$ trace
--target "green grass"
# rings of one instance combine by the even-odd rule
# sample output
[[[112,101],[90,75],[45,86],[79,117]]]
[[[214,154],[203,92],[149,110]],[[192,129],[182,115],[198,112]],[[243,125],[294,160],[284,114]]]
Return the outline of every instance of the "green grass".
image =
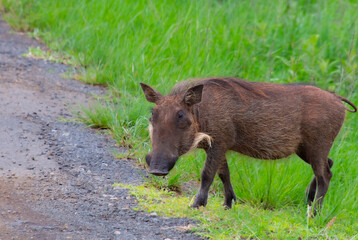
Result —
[[[201,223],[196,225],[182,226],[187,230],[195,231],[197,234],[214,239],[239,239],[243,238],[254,239],[356,239],[357,235],[358,222],[354,222],[349,226],[345,226],[344,220],[338,215],[332,217],[323,223],[321,218],[307,218],[307,208],[302,204],[298,210],[296,206],[290,206],[280,209],[271,210],[257,207],[247,204],[235,204],[231,210],[224,210],[222,206],[222,198],[216,194],[210,196],[210,203],[207,207],[198,209],[192,209],[189,207],[193,200],[191,197],[180,195],[166,190],[162,190],[149,186],[142,186],[136,187],[120,184],[113,184],[117,187],[122,187],[130,189],[131,194],[135,196],[139,202],[139,208],[149,212],[155,212],[160,215],[174,217],[188,217],[197,220]]]
[[[267,1],[263,0],[241,1],[220,0],[176,1],[80,0],[76,1],[42,0],[0,0],[3,16],[15,29],[29,31],[31,36],[41,39],[52,49],[50,54],[37,49],[30,49],[29,54],[36,57],[61,59],[78,68],[77,78],[89,83],[107,85],[111,93],[98,99],[98,103],[89,109],[84,109],[80,118],[90,126],[109,129],[118,143],[130,150],[124,157],[137,158],[140,165],[145,166],[144,155],[151,148],[146,127],[150,104],[145,101],[138,82],[145,82],[166,94],[178,81],[194,77],[221,76],[234,76],[256,81],[288,83],[293,82],[309,82],[327,90],[332,90],[358,104],[358,52],[358,2],[346,0],[339,1],[307,0]],[[182,195],[164,191],[166,195],[159,205],[150,199],[161,199],[162,193],[151,188],[133,189],[133,193],[140,198],[144,195],[140,206],[151,211],[154,209],[162,214],[192,217],[201,221],[198,231],[203,235],[214,238],[265,238],[285,239],[310,238],[355,239],[358,231],[358,148],[358,126],[357,115],[348,113],[345,124],[329,155],[334,160],[333,175],[321,214],[314,219],[306,219],[305,190],[313,175],[311,167],[295,156],[279,161],[260,161],[233,153],[228,153],[229,164],[234,190],[243,203],[228,211],[222,210],[222,185],[218,179],[214,181],[207,209],[192,210],[187,207],[195,193],[200,174],[205,158],[203,151],[197,151],[181,158],[166,179],[151,177],[147,185],[163,189],[182,190]],[[329,221],[336,217],[335,223],[328,230],[324,230]]]

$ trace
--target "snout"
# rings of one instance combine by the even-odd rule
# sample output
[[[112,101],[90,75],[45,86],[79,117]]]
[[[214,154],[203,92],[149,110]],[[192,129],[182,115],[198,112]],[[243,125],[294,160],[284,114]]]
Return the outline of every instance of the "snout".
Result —
[[[178,156],[174,155],[168,156],[157,154],[156,154],[151,153],[146,155],[146,161],[149,167],[150,168],[149,173],[157,176],[166,176],[174,166],[177,160],[178,160]]]

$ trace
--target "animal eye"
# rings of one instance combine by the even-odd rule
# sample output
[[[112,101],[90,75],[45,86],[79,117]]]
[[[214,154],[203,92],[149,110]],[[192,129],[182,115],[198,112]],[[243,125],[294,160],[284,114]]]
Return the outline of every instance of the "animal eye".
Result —
[[[177,113],[178,118],[180,119],[184,117],[184,112],[181,110],[180,109]]]

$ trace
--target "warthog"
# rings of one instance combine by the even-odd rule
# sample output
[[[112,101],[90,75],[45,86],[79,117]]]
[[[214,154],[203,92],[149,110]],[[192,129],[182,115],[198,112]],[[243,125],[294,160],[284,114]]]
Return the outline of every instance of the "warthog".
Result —
[[[356,106],[345,98],[309,85],[291,85],[251,82],[235,78],[227,77],[190,80],[178,83],[172,90],[171,94],[164,96],[146,84],[140,84],[148,101],[157,104],[152,110],[149,127],[152,144],[152,151],[146,155],[146,161],[150,168],[149,173],[159,176],[167,175],[174,166],[180,156],[196,148],[205,149],[207,156],[201,176],[201,185],[192,206],[196,208],[207,205],[208,191],[217,172],[223,183],[225,196],[224,205],[230,209],[236,198],[230,180],[230,174],[225,154],[229,149],[254,158],[271,160],[284,158],[295,153],[303,160],[311,166],[315,175],[307,191],[307,198],[309,203],[316,201],[314,213],[319,209],[327,191],[332,174],[330,169],[334,163],[328,156],[332,144],[342,125],[345,117],[345,110],[357,112]],[[342,101],[352,106],[354,110],[346,109]]]

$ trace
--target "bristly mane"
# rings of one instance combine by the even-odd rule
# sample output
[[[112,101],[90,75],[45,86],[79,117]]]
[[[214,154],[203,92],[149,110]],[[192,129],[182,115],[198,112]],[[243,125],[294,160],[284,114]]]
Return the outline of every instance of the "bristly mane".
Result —
[[[207,85],[216,85],[223,88],[234,90],[244,99],[242,100],[246,100],[240,92],[243,90],[245,90],[259,96],[268,98],[268,96],[261,90],[255,86],[255,83],[236,78],[230,77],[212,77],[214,78],[195,79],[191,79],[178,83],[172,90],[170,95],[172,95],[179,94],[184,92],[190,88],[203,83],[204,87]]]

